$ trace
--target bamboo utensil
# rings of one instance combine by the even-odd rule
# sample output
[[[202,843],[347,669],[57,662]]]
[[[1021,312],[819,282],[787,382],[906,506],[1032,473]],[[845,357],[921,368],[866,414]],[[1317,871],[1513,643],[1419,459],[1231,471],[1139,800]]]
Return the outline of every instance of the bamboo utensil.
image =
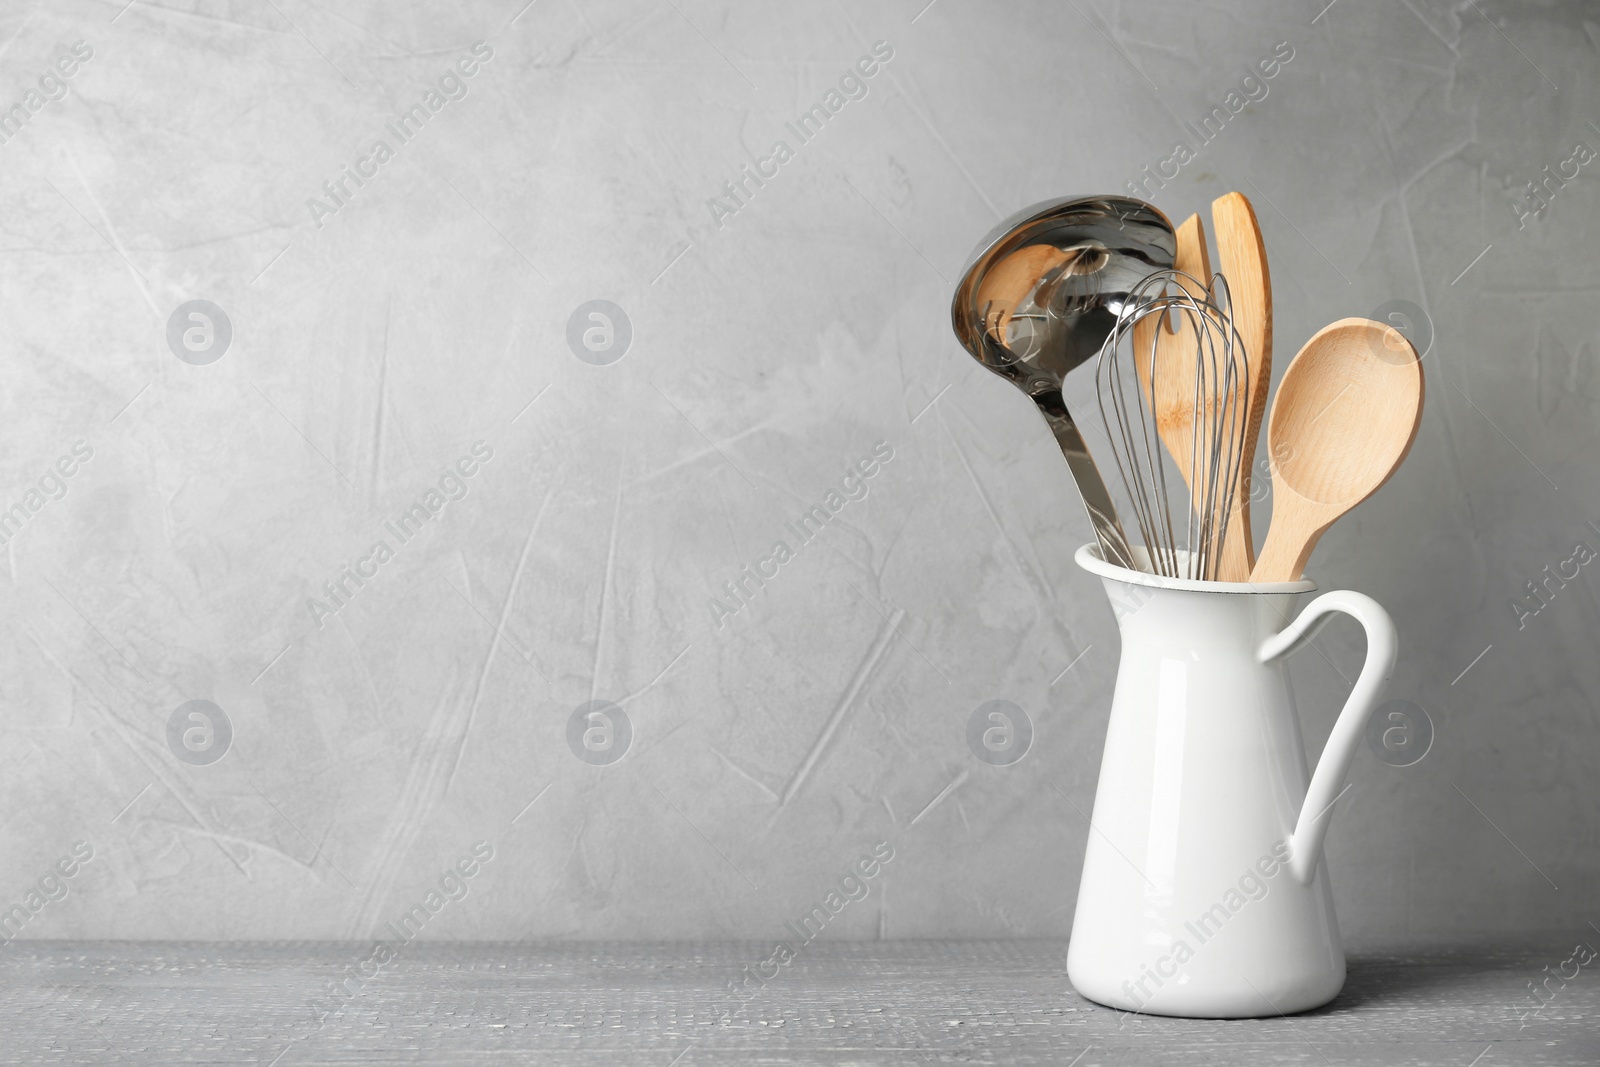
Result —
[[[1420,423],[1425,383],[1420,362],[1408,340],[1394,328],[1368,319],[1347,318],[1326,326],[1309,340],[1285,371],[1274,402],[1268,430],[1274,497],[1272,525],[1250,578],[1253,583],[1298,580],[1318,539],[1331,524],[1382,486],[1406,456]]]
[[[1227,282],[1233,325],[1238,332],[1247,358],[1245,396],[1247,411],[1238,494],[1234,509],[1235,529],[1227,540],[1237,548],[1223,559],[1224,580],[1244,581],[1256,561],[1250,514],[1251,479],[1259,433],[1266,413],[1272,362],[1273,323],[1271,287],[1263,239],[1252,205],[1242,193],[1232,192],[1212,202],[1212,216],[1220,269]]]

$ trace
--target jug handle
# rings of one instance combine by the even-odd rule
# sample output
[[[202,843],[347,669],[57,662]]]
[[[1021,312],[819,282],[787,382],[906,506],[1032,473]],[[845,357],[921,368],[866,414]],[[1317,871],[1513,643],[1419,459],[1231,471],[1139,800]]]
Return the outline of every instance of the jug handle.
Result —
[[[1391,618],[1375,600],[1358,592],[1343,590],[1326,592],[1312,601],[1288,627],[1263,642],[1256,657],[1264,664],[1287,655],[1308,643],[1333,612],[1342,612],[1355,618],[1366,630],[1367,654],[1362,670],[1334,726],[1312,776],[1289,846],[1288,868],[1293,878],[1302,885],[1309,884],[1314,875],[1333,807],[1371,715],[1393,671],[1397,655],[1397,635]]]

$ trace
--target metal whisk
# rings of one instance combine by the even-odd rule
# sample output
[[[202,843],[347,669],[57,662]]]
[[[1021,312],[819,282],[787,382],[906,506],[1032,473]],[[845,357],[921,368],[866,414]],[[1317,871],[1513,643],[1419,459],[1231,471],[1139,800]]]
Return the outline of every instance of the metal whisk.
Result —
[[[1132,291],[1097,358],[1096,379],[1100,411],[1130,508],[1126,511],[1144,542],[1144,553],[1133,553],[1140,566],[1165,577],[1215,580],[1244,462],[1248,358],[1233,322],[1225,278],[1215,274],[1208,285],[1182,271],[1163,270],[1152,274]],[[1186,499],[1168,476],[1169,465],[1179,471],[1187,488]]]

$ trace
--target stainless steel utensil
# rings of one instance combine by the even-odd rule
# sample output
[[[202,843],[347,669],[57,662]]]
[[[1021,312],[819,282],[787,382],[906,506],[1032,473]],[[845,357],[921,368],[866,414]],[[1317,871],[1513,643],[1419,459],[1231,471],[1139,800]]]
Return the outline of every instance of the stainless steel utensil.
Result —
[[[1153,572],[1168,577],[1216,581],[1224,562],[1242,474],[1242,457],[1248,435],[1251,382],[1248,355],[1233,320],[1233,308],[1222,275],[1213,276],[1209,286],[1181,270],[1150,274],[1130,295],[1130,309],[1114,324],[1096,363],[1096,384],[1113,456]],[[1187,499],[1179,498],[1176,480],[1166,478],[1169,461],[1187,485]],[[1176,334],[1162,340],[1162,321],[1175,321]]]
[[[1034,400],[1059,444],[1106,559],[1128,567],[1136,566],[1111,495],[1061,394],[1064,376],[1096,354],[1121,317],[1133,309],[1129,297],[1149,274],[1172,267],[1177,246],[1171,222],[1156,208],[1138,199],[1111,196],[1058,199],[1037,204],[1009,216],[980,241],[954,294],[951,311],[954,330],[961,343],[980,363],[1013,383]]]

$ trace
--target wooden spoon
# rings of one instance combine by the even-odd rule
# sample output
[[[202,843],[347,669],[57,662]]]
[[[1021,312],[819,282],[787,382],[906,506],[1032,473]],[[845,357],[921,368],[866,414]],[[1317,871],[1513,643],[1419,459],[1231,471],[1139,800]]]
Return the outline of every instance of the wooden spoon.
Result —
[[[1268,430],[1274,497],[1272,523],[1261,554],[1249,578],[1254,583],[1298,580],[1318,539],[1331,524],[1382,486],[1404,459],[1418,430],[1424,397],[1424,378],[1415,350],[1395,328],[1367,319],[1347,318],[1325,327],[1310,339],[1287,368],[1278,388]]]

